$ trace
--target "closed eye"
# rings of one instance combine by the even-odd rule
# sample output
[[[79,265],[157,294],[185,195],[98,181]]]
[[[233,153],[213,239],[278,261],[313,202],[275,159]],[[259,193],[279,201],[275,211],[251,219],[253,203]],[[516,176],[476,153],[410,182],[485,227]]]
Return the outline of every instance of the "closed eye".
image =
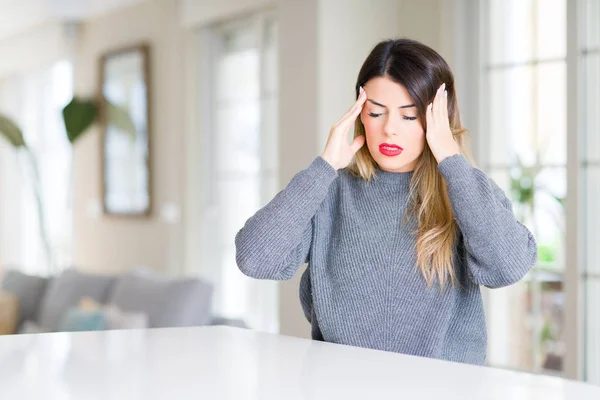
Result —
[[[369,113],[368,115],[374,118],[376,118],[384,114],[382,113]],[[418,118],[416,117],[403,116],[403,119],[406,120],[415,120]]]

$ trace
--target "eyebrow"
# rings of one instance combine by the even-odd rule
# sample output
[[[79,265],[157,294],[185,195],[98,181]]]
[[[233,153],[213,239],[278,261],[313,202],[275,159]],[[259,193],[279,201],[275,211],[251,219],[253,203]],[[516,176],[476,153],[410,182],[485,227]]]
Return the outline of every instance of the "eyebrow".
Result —
[[[366,99],[370,102],[375,105],[385,108],[387,108],[386,106],[371,99]],[[417,106],[414,104],[407,104],[409,105],[404,105],[397,108],[409,108]]]

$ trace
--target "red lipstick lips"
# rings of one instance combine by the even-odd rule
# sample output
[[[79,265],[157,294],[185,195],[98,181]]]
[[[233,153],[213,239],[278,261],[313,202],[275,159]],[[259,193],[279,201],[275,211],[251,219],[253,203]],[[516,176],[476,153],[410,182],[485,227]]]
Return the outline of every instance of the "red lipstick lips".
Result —
[[[390,157],[396,156],[400,154],[403,150],[404,149],[399,146],[393,144],[383,143],[379,146],[379,148],[380,152],[384,155]]]

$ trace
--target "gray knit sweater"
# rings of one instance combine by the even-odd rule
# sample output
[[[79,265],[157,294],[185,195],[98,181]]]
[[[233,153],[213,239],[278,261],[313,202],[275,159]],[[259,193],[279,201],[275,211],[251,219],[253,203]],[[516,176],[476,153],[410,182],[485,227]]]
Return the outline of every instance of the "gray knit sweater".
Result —
[[[254,278],[277,280],[291,279],[303,263],[309,262],[300,284],[300,301],[307,319],[311,322],[313,339],[362,347],[482,365],[486,356],[486,325],[480,286],[495,288],[510,285],[520,280],[534,264],[537,257],[537,248],[533,235],[514,218],[510,202],[499,187],[481,171],[471,166],[461,154],[442,160],[438,168],[447,183],[448,193],[459,231],[455,254],[455,268],[460,285],[448,286],[442,292],[438,284],[428,287],[416,263],[415,222],[403,223],[412,172],[400,173],[378,171],[375,179],[368,183],[344,170],[337,171],[319,156],[308,168],[298,173],[275,198],[248,220],[235,237],[237,264],[242,272]]]

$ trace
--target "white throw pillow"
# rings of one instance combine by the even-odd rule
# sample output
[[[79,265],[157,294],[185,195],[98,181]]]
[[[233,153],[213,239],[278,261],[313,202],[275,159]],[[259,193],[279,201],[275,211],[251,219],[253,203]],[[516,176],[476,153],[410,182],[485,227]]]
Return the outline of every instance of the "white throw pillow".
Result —
[[[104,311],[107,321],[107,329],[143,329],[148,328],[148,315],[144,313],[134,312],[125,312],[113,305],[108,305],[104,307]]]
[[[21,326],[18,331],[19,334],[32,334],[45,333],[47,332],[35,322],[30,320],[25,320]]]

